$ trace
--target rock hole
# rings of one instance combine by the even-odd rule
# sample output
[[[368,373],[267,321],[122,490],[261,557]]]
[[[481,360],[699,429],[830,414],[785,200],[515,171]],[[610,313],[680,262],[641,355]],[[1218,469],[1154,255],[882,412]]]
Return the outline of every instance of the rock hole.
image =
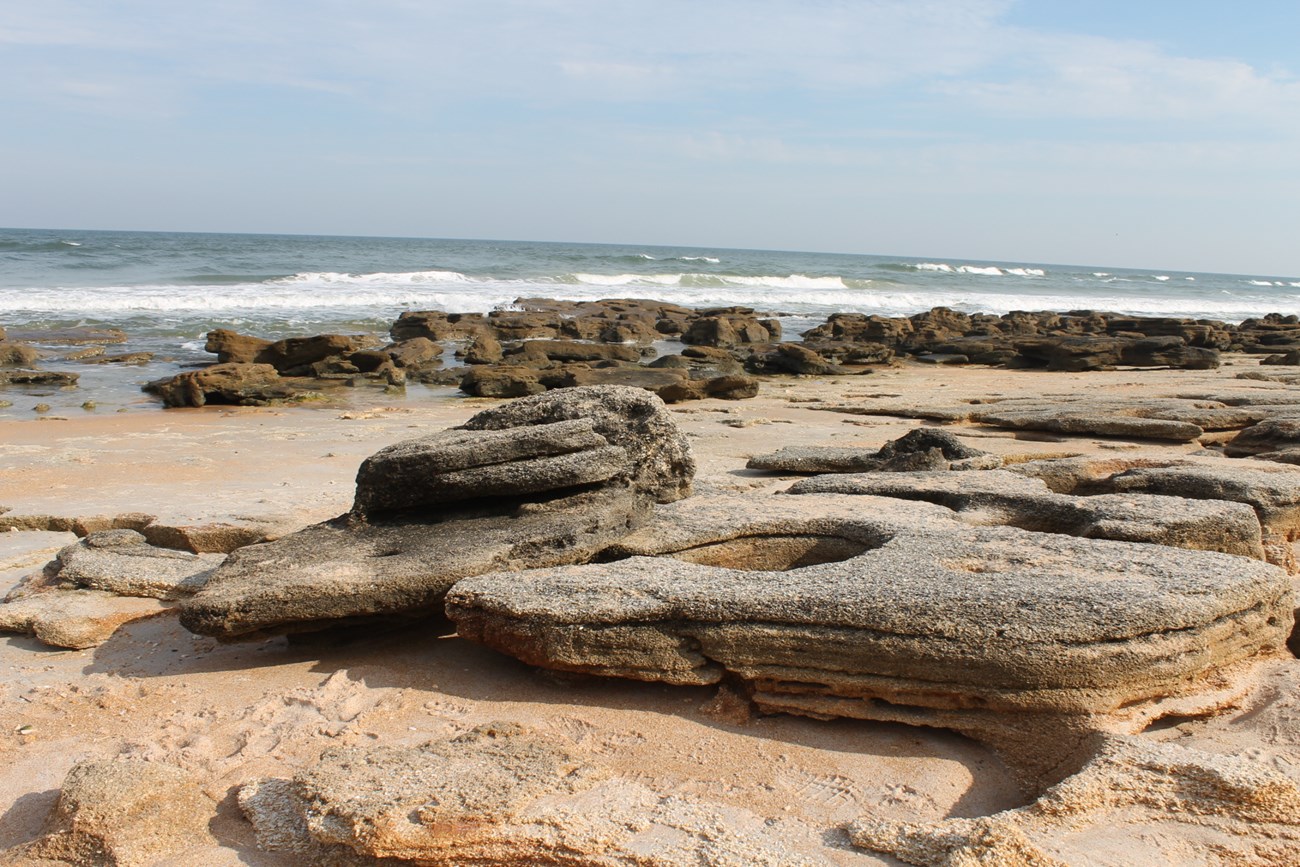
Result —
[[[680,551],[669,555],[678,560],[709,566],[747,571],[778,572],[846,560],[864,553],[872,547],[861,542],[838,536],[815,534],[786,535],[741,536]]]

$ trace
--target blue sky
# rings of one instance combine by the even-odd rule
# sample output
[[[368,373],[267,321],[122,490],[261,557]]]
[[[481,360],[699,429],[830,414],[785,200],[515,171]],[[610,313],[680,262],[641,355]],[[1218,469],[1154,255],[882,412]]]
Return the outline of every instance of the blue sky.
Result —
[[[1200,0],[498,0],[322,0],[113,0],[0,0],[0,226],[318,233],[624,242],[793,249],[1300,275],[1300,3],[1263,0],[1233,4]]]

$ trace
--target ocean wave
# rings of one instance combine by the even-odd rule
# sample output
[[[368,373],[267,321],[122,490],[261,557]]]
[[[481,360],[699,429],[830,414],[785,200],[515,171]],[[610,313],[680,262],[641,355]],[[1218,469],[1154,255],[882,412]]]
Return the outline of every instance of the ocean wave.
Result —
[[[923,262],[913,265],[905,265],[899,270],[909,270],[921,272],[931,272],[993,276],[1043,277],[1047,274],[1046,269],[1015,266],[999,266],[953,265],[946,263]]]
[[[78,248],[83,246],[81,242],[70,240],[36,241],[18,241],[6,240],[0,242],[0,252],[71,252]]]
[[[464,274],[456,271],[436,270],[426,270],[411,272],[378,272],[361,274],[338,272],[303,272],[266,281],[271,284],[281,284],[294,285],[298,284],[331,285],[372,285],[415,284],[449,282],[464,282],[472,279]]]

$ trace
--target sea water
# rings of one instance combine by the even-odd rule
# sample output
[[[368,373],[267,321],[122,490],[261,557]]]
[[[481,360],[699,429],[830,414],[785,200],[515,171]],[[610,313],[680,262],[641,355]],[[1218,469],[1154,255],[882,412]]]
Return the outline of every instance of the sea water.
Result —
[[[1235,322],[1273,312],[1300,313],[1300,276],[1221,274],[923,257],[626,245],[439,239],[0,229],[0,325],[15,331],[73,326],[110,326],[126,330],[130,341],[109,352],[144,350],[159,353],[158,361],[138,369],[70,367],[101,386],[138,384],[213,358],[202,350],[205,332],[220,327],[269,338],[329,332],[384,332],[403,310],[488,311],[531,296],[563,299],[648,298],[694,307],[741,305],[782,317],[788,333],[798,334],[837,311],[904,316],[940,306],[971,312],[1095,309],[1135,315],[1207,318]],[[17,403],[3,413],[30,415],[30,407]]]

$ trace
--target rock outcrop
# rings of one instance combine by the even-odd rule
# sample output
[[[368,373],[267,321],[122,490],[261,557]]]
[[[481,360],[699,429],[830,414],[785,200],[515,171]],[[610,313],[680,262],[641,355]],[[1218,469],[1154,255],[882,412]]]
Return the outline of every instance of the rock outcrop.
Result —
[[[193,631],[229,640],[322,629],[383,619],[399,621],[440,616],[445,593],[460,578],[489,571],[582,562],[645,520],[654,502],[669,502],[689,494],[695,466],[689,447],[661,401],[638,388],[570,388],[484,410],[459,428],[390,446],[368,459],[359,471],[353,512],[263,545],[236,550],[212,576],[202,592],[182,605],[182,623]]]
[[[459,582],[447,598],[447,610],[461,635],[543,667],[679,684],[709,684],[730,676],[745,682],[759,708],[828,717],[883,719],[955,728],[1004,747],[1033,740],[1027,729],[1064,741],[1060,732],[1097,726],[1140,728],[1171,701],[1219,706],[1224,673],[1284,654],[1295,607],[1286,573],[1264,562],[1224,554],[961,524],[943,507],[879,498],[826,495],[684,501],[659,510],[655,523],[622,540],[603,555],[614,562],[475,576]]]
[[[1001,459],[980,450],[967,446],[951,433],[935,428],[921,427],[875,450],[840,447],[818,447],[814,446],[786,447],[774,453],[752,457],[747,463],[747,468],[788,473],[833,473],[900,472],[922,470],[957,470],[992,469],[1001,465]]]

